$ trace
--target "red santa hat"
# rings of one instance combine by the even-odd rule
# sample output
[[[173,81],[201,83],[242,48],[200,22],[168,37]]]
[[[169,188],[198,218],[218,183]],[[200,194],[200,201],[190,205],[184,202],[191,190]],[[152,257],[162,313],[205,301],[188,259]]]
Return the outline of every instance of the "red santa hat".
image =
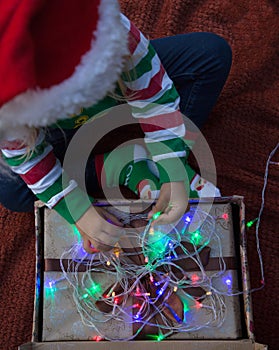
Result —
[[[81,107],[88,107],[103,98],[108,92],[113,90],[116,82],[122,70],[125,56],[128,52],[127,47],[127,34],[121,23],[119,3],[115,0],[0,0],[0,130],[25,125],[38,127],[49,125],[79,111]]]

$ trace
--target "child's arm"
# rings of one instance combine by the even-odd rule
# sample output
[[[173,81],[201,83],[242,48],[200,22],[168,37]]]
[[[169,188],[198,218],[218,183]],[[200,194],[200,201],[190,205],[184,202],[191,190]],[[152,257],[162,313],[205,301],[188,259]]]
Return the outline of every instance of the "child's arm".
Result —
[[[55,157],[52,146],[46,142],[44,132],[40,130],[33,145],[29,147],[23,144],[20,148],[14,147],[15,142],[10,141],[10,145],[6,144],[6,148],[2,149],[3,159],[9,166],[13,172],[18,174],[24,181],[33,193],[51,209],[55,209],[59,214],[72,224],[81,217],[91,204],[87,197],[78,187],[75,181],[68,179],[62,168],[59,160]],[[72,213],[66,202],[75,201],[74,207],[76,208]],[[20,144],[19,139],[16,144]]]
[[[13,172],[17,173],[21,177],[36,196],[45,203],[47,207],[56,211],[71,224],[76,224],[82,231],[81,233],[100,245],[102,242],[109,246],[114,246],[116,238],[120,233],[116,226],[109,223],[104,219],[108,216],[102,212],[98,214],[91,204],[90,197],[80,189],[75,181],[68,178],[66,173],[64,172],[58,159],[55,157],[52,146],[45,141],[44,132],[40,130],[33,145],[29,149],[19,137],[13,140],[12,138],[1,143],[2,156]],[[106,237],[105,243],[102,240],[103,236]],[[108,218],[113,222],[115,221],[112,217]],[[27,133],[24,139],[28,139]],[[117,222],[118,226],[122,224]],[[104,236],[105,232],[108,236]],[[90,251],[90,249],[85,250]]]
[[[151,211],[150,216],[157,210],[163,213],[160,218],[160,222],[170,222],[179,218],[183,213],[187,206],[188,200],[185,188],[186,174],[184,164],[186,155],[183,137],[185,134],[185,128],[182,116],[179,110],[179,105],[180,99],[172,81],[170,79],[164,69],[157,54],[149,42],[137,28],[123,15],[123,23],[129,34],[129,47],[131,58],[127,63],[126,70],[122,75],[123,82],[127,88],[127,102],[131,105],[133,116],[138,119],[145,134],[145,142],[154,162],[157,164],[160,176],[161,187],[160,196],[155,208]]]

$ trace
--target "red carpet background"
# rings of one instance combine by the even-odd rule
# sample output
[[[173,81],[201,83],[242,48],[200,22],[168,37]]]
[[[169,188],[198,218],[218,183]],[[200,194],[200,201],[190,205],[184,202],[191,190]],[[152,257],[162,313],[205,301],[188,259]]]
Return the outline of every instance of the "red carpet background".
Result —
[[[224,37],[230,43],[233,53],[233,64],[230,76],[218,103],[212,113],[209,121],[203,131],[215,158],[219,185],[224,195],[241,194],[245,197],[247,222],[257,217],[260,209],[265,167],[268,156],[279,141],[279,35],[279,3],[275,0],[250,0],[242,1],[220,0],[121,0],[122,11],[130,17],[143,32],[151,38],[193,31],[212,31]],[[0,350],[15,350],[19,344],[29,341],[31,337],[34,279],[35,254],[34,249],[34,219],[32,214],[23,214],[13,213],[0,207],[0,228],[1,232],[0,261]],[[264,265],[266,285],[264,289],[253,294],[253,301],[256,341],[268,344],[270,350],[277,350],[279,342],[278,322],[279,266],[279,165],[270,165],[265,198],[265,206],[260,229],[260,236]],[[254,226],[247,231],[252,288],[260,287],[260,277]],[[271,159],[275,162],[279,162],[279,152]]]

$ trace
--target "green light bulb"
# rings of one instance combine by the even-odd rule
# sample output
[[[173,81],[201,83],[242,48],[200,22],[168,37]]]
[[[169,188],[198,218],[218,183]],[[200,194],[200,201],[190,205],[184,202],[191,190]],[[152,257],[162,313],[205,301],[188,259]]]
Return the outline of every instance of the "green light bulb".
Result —
[[[80,290],[81,294],[81,299],[93,298],[94,299],[98,298],[102,293],[101,285],[94,282],[93,282],[90,288],[85,288],[85,290],[84,291]]]
[[[158,219],[161,214],[160,210],[159,212],[158,212],[154,214],[153,213],[152,219],[154,220]]]
[[[167,243],[169,242],[169,238],[166,235],[159,231],[153,231],[153,233],[149,235],[148,240],[147,247],[148,249],[147,254],[148,260],[152,262],[156,259],[160,259],[164,258],[166,253]]]
[[[72,225],[73,232],[74,234],[78,239],[78,243],[80,243],[82,240],[80,233],[75,225]]]
[[[190,310],[189,303],[185,300],[183,300],[183,309],[184,313],[186,313]]]
[[[49,298],[53,300],[55,296],[55,294],[57,290],[58,289],[54,286],[52,281],[46,286],[45,287],[45,295],[46,299],[50,299]]]
[[[197,230],[191,233],[190,242],[194,245],[199,245],[202,240],[203,237],[201,235],[199,230]]]
[[[157,336],[157,340],[158,342],[163,340],[164,338],[163,334],[160,334]]]
[[[91,287],[88,289],[87,290],[91,296],[93,296],[97,294],[100,294],[102,292],[101,285],[96,283],[93,283]]]
[[[248,222],[247,223],[246,225],[249,229],[252,225],[253,227],[253,225],[257,220],[258,222],[258,218],[257,218],[253,220],[252,220]]]

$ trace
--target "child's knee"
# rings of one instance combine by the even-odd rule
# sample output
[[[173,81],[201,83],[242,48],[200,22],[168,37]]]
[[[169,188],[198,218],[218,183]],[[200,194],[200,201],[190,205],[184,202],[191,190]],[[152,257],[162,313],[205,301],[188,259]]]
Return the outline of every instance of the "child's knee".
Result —
[[[230,68],[232,61],[232,50],[229,44],[224,38],[217,34],[213,33],[207,33],[207,47],[210,55],[210,52],[214,58],[218,58],[221,65],[225,68]]]

